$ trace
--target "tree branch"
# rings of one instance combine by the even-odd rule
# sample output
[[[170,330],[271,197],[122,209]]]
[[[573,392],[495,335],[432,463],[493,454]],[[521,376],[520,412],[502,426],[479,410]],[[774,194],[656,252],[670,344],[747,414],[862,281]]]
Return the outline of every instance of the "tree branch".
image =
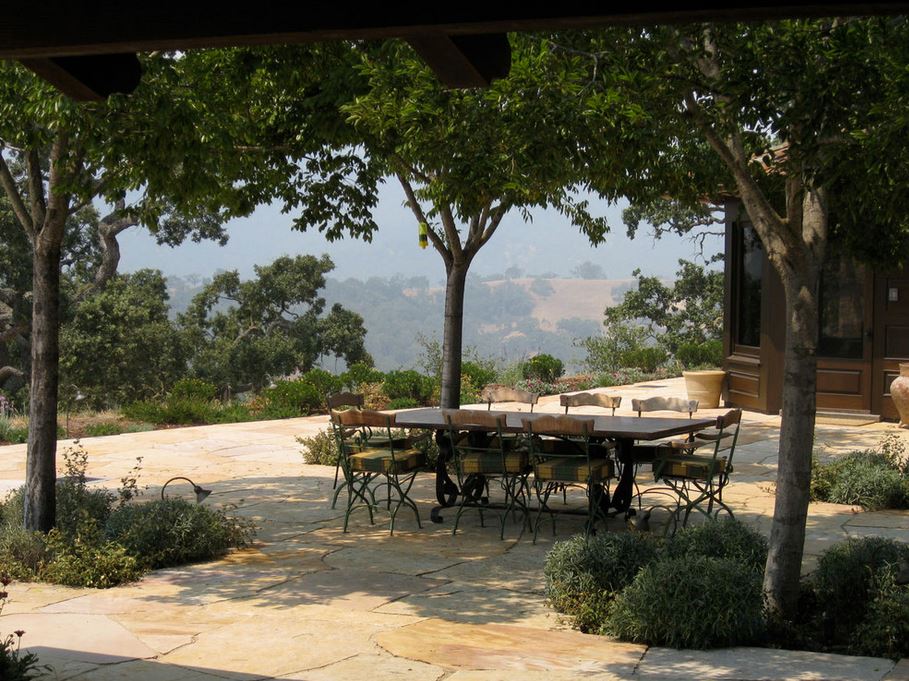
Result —
[[[450,266],[452,259],[452,254],[445,245],[444,241],[430,225],[423,210],[416,197],[412,186],[402,173],[395,173],[404,191],[409,205],[419,224],[425,224],[427,229],[427,235],[429,240],[442,257],[445,263],[446,267]]]
[[[27,155],[27,168],[30,204],[32,217],[35,224],[43,224],[46,213],[46,200],[44,194],[43,174],[39,155],[37,149],[31,148]]]
[[[49,244],[59,244],[62,240],[66,219],[69,213],[68,206],[70,195],[60,189],[64,184],[64,178],[67,173],[65,166],[70,140],[68,131],[60,130],[57,135],[52,146],[50,157],[50,175],[48,185],[49,203],[44,223],[38,229],[37,236],[39,240]]]
[[[439,208],[441,220],[449,246],[451,250],[454,262],[459,263],[463,261],[465,257],[464,250],[461,243],[455,219],[448,203],[443,203]]]
[[[36,235],[37,228],[24,202],[3,155],[0,153],[0,184],[3,188],[12,206],[14,212],[20,224],[26,233],[29,239],[33,241]],[[0,145],[0,152],[4,148]]]

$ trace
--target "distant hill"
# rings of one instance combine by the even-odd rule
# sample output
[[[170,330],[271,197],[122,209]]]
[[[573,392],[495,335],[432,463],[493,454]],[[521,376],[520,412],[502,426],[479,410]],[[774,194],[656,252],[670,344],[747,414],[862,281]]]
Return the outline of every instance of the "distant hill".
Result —
[[[569,369],[578,367],[582,354],[574,345],[574,339],[601,334],[604,308],[616,304],[633,284],[632,279],[504,278],[481,279],[468,278],[465,298],[464,345],[475,349],[481,356],[494,358],[501,366],[543,352],[559,357]],[[363,316],[367,332],[366,345],[380,370],[417,366],[422,348],[419,337],[442,339],[444,288],[430,284],[426,277],[398,277],[373,277],[366,280],[327,278],[324,293],[327,309],[336,302]],[[172,316],[184,310],[203,282],[198,279],[172,277],[168,279]]]

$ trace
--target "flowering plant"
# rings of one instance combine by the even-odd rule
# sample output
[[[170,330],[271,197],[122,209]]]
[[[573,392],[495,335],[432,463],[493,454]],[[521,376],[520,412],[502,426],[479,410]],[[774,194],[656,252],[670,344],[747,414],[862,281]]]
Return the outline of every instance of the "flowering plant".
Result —
[[[34,653],[21,653],[21,641],[25,631],[17,630],[5,637],[0,637],[0,679],[11,681],[26,681],[34,678],[41,669],[38,665],[38,658]],[[8,599],[7,588],[12,581],[11,577],[3,572],[0,576],[0,615]]]

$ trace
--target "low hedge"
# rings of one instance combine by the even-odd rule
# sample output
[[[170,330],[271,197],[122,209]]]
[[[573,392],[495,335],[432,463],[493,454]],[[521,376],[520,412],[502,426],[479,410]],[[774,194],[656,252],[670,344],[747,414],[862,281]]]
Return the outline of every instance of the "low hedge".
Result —
[[[602,631],[627,641],[680,648],[707,648],[748,644],[760,641],[764,635],[763,600],[760,575],[749,566],[733,560],[699,555],[685,555],[679,558],[662,560],[643,567],[632,583],[619,594],[609,611]]]

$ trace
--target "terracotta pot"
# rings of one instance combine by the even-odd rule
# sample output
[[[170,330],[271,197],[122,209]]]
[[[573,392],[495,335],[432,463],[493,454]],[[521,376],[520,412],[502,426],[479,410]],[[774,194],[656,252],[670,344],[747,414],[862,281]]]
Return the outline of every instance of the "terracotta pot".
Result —
[[[703,370],[701,371],[683,371],[688,399],[698,400],[698,409],[718,408],[726,373],[722,370]]]
[[[900,375],[892,381],[890,388],[890,394],[900,416],[900,427],[905,428],[909,428],[909,363],[900,363]]]

